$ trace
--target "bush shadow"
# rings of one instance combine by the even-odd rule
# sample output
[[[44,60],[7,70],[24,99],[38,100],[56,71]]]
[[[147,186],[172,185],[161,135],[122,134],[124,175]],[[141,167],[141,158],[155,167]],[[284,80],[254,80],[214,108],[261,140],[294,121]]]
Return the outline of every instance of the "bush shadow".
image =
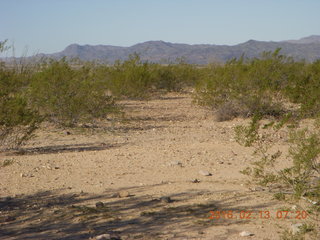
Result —
[[[0,221],[0,239],[88,239],[98,235],[107,233],[119,236],[123,239],[174,239],[188,237],[190,233],[198,235],[209,228],[217,226],[228,226],[234,224],[244,224],[244,220],[223,218],[216,220],[209,219],[211,211],[230,210],[239,212],[245,208],[245,203],[250,199],[249,195],[241,198],[233,196],[227,197],[222,200],[210,200],[200,204],[197,200],[200,195],[215,194],[211,191],[195,190],[168,195],[164,198],[158,198],[145,194],[145,191],[157,187],[156,185],[116,189],[110,189],[100,195],[80,193],[63,193],[64,190],[39,192],[32,195],[24,195],[13,197],[0,198],[0,210],[2,214]],[[271,204],[249,206],[257,211],[269,208]],[[116,194],[120,191],[128,191],[131,195],[121,198]],[[239,202],[244,204],[239,208]]]
[[[124,143],[118,144],[95,143],[94,143],[86,143],[82,144],[71,144],[57,145],[53,145],[41,147],[30,147],[22,148],[8,152],[5,152],[5,155],[9,156],[10,155],[29,155],[48,154],[65,153],[70,152],[74,152],[95,151],[99,151],[120,147],[124,145]]]

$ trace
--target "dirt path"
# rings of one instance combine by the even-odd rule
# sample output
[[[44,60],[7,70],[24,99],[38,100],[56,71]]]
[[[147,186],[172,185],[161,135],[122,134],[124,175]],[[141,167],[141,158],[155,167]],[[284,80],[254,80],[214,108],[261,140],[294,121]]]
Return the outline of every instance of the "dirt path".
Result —
[[[261,189],[252,192],[245,184],[246,178],[238,172],[250,163],[252,149],[240,147],[234,140],[233,127],[245,121],[239,119],[227,122],[215,122],[211,112],[193,105],[190,96],[185,94],[169,94],[160,99],[149,101],[129,101],[124,103],[127,122],[108,122],[105,132],[90,129],[80,134],[79,130],[61,130],[45,126],[26,149],[25,155],[1,156],[1,162],[12,160],[12,165],[0,168],[1,179],[0,184],[0,239],[87,239],[105,233],[111,233],[125,239],[247,239],[238,235],[243,231],[250,231],[253,235],[249,239],[280,239],[280,234],[293,223],[299,223],[303,220],[291,219],[276,219],[276,211],[293,206],[273,199],[271,194]],[[232,211],[234,218],[209,219],[211,211]],[[208,171],[212,176],[203,176],[199,171]],[[247,213],[240,216],[240,211],[252,211]],[[265,219],[269,210],[271,218]]]

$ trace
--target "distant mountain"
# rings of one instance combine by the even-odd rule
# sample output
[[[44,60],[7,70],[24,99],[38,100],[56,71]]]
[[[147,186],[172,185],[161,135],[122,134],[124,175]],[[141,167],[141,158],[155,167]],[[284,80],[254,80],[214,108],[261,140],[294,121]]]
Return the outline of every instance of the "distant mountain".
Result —
[[[320,43],[320,36],[316,35],[311,35],[311,36],[299,39],[300,40],[289,40],[284,42],[287,42],[292,43],[307,44],[316,43]]]
[[[51,54],[39,54],[38,57],[49,57],[58,59],[63,57],[74,58],[79,58],[86,61],[98,60],[112,63],[117,60],[126,60],[130,54],[136,53],[140,54],[141,59],[159,63],[175,62],[177,58],[182,58],[189,63],[200,64],[206,64],[212,62],[224,62],[233,58],[237,58],[244,54],[250,58],[259,56],[264,51],[273,51],[278,48],[282,48],[281,53],[299,60],[304,59],[308,61],[312,61],[320,59],[320,36],[313,35],[299,40],[292,40],[277,42],[270,42],[250,40],[244,43],[232,46],[224,45],[217,45],[201,44],[193,45],[172,43],[161,41],[150,41],[134,45],[130,47],[124,47],[104,45],[82,45],[74,44],[70,45],[60,52]]]

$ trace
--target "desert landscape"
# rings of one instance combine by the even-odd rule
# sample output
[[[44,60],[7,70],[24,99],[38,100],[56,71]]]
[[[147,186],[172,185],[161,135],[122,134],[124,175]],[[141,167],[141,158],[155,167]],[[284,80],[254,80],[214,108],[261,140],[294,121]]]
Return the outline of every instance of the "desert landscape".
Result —
[[[121,102],[125,114],[124,119],[104,121],[101,128],[90,125],[80,129],[57,128],[49,123],[42,123],[35,135],[22,150],[1,153],[0,210],[0,239],[175,239],[281,239],[285,231],[297,231],[302,224],[319,224],[319,220],[309,216],[299,216],[304,210],[305,202],[301,200],[297,202],[276,200],[270,189],[249,184],[248,177],[239,173],[253,161],[253,149],[239,145],[235,140],[234,128],[238,125],[247,123],[249,119],[237,118],[229,121],[217,122],[211,109],[194,105],[191,92],[172,92],[147,100],[126,100]],[[282,149],[287,149],[287,141],[280,135],[273,138]],[[281,211],[289,211],[288,217],[280,216]],[[314,231],[309,236],[317,238]],[[219,210],[222,216],[217,216]]]
[[[1,0],[0,22],[0,240],[320,240],[320,1],[218,1],[212,0],[180,1],[164,0],[160,1],[132,0],[113,1],[89,0],[50,1],[36,0],[23,1]]]

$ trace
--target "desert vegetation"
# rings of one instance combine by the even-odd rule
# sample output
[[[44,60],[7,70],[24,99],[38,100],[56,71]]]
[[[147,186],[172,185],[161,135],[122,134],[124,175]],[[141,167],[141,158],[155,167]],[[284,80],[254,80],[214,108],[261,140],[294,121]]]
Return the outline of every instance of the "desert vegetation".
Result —
[[[267,187],[277,199],[295,201],[305,199],[308,204],[307,211],[315,217],[319,217],[320,187],[320,165],[319,161],[320,151],[319,127],[320,97],[320,60],[314,62],[296,61],[281,54],[281,49],[271,52],[265,52],[258,58],[248,59],[244,56],[239,59],[233,59],[224,64],[213,64],[202,66],[191,65],[180,60],[175,63],[164,65],[142,61],[138,54],[131,55],[126,61],[118,61],[112,65],[63,59],[58,60],[48,59],[32,64],[15,63],[9,66],[2,61],[0,68],[0,151],[21,147],[45,121],[61,127],[80,127],[89,123],[95,123],[121,115],[122,109],[121,102],[129,100],[150,100],[169,92],[192,92],[193,102],[199,108],[211,109],[219,122],[240,118],[252,118],[249,124],[236,126],[234,135],[238,143],[246,147],[250,147],[255,158],[250,167],[244,168],[241,172],[250,177],[251,183]],[[281,131],[288,133],[285,141],[289,147],[287,152],[277,148],[278,144],[274,137]],[[301,123],[308,118],[314,124],[307,128]],[[281,169],[278,165],[284,158],[290,163]],[[7,51],[6,42],[0,42],[0,51]],[[12,165],[14,161],[6,160],[1,167]]]
[[[319,104],[320,84],[319,79],[320,69],[319,60],[313,63],[299,62],[293,61],[293,59],[280,54],[280,48],[273,52],[266,52],[262,54],[261,58],[253,59],[246,59],[243,57],[239,59],[234,59],[228,62],[224,65],[214,65],[206,69],[206,74],[196,84],[196,99],[199,104],[210,107],[217,111],[217,116],[218,120],[228,120],[240,116],[245,117],[252,116],[257,114],[266,117],[280,117],[290,113],[299,118],[310,117],[316,117],[319,113]]]

